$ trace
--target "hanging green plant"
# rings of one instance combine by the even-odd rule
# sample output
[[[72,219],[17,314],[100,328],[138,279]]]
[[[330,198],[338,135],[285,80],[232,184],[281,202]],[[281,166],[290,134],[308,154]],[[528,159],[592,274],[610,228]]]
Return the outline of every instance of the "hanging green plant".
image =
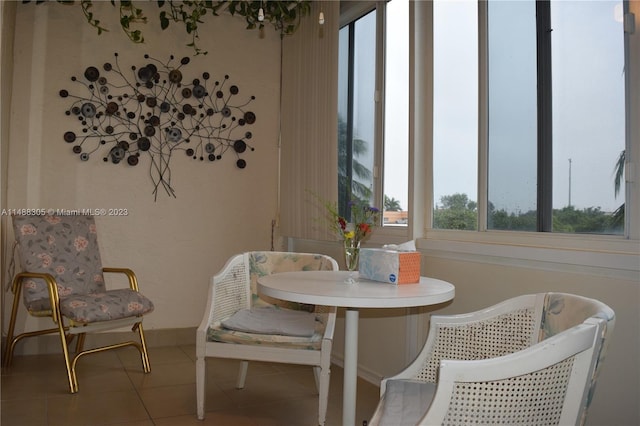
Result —
[[[119,22],[122,29],[133,43],[144,43],[144,38],[141,30],[135,27],[139,24],[144,24],[148,23],[148,18],[140,5],[147,7],[152,3],[156,5],[159,11],[158,18],[163,31],[170,26],[171,22],[182,23],[187,34],[191,37],[191,42],[186,45],[195,50],[196,54],[207,54],[196,45],[199,38],[198,30],[200,25],[204,24],[203,17],[209,13],[217,17],[226,11],[234,16],[238,15],[244,17],[247,23],[247,29],[257,29],[262,31],[266,24],[270,24],[283,37],[294,33],[298,28],[301,18],[309,14],[311,6],[311,0],[287,0],[283,1],[259,0],[252,1],[246,0],[185,0],[181,1],[167,0],[158,0],[154,2],[135,2],[126,0],[110,0],[111,5],[119,9]],[[88,23],[96,29],[99,35],[108,30],[94,14],[92,0],[56,0],[57,3],[68,5],[79,5]],[[47,0],[36,0],[35,4],[42,4]],[[32,0],[23,0],[23,3],[30,3]]]

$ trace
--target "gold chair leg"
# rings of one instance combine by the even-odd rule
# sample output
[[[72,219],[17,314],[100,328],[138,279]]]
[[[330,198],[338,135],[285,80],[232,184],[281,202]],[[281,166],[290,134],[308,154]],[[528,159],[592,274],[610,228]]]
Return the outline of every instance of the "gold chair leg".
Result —
[[[64,328],[61,323],[61,321],[58,322],[59,328],[61,344],[66,368],[70,391],[71,394],[78,392],[78,384],[76,376],[75,371],[72,367],[71,359],[70,359],[68,347],[68,337],[65,332]]]
[[[76,348],[76,354],[77,354],[83,351],[84,345],[86,334],[87,333],[81,333],[77,335]]]
[[[142,325],[142,323],[138,323],[133,329],[137,328],[141,344],[140,349],[144,373],[150,373],[151,369],[148,355],[146,342]]]
[[[20,301],[19,300],[21,291],[21,287],[18,287],[16,292],[14,294],[14,299],[12,309],[6,340],[6,347],[4,361],[4,365],[7,369],[11,364],[14,348],[17,341],[13,339],[17,314],[17,310],[19,306]]]

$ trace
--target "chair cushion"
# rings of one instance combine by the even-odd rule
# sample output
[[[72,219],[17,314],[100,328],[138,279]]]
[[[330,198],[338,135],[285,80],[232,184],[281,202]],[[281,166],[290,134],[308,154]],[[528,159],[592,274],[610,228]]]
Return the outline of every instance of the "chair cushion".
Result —
[[[397,426],[416,426],[427,411],[435,395],[436,385],[432,383],[413,380],[387,380],[384,397],[382,414],[380,420],[380,425]]]
[[[76,323],[85,323],[105,321],[143,315],[150,312],[154,309],[153,303],[142,294],[133,290],[125,288],[125,289],[110,290],[102,293],[83,295],[73,295],[60,300],[61,313],[66,317]]]
[[[222,321],[222,326],[231,330],[263,334],[274,334],[291,336],[308,337],[313,336],[315,325],[315,314],[302,311],[283,309],[279,309],[275,307],[256,307],[249,309],[242,309],[238,311],[229,318]]]
[[[557,334],[581,323],[587,318],[594,316],[604,319],[609,323],[613,321],[615,317],[614,313],[610,308],[599,301],[576,295],[560,293],[547,293],[545,298],[543,314],[539,339],[541,341]]]
[[[84,215],[58,216],[47,215],[39,216],[14,216],[12,220],[15,236],[18,243],[18,250],[22,271],[51,274],[56,280],[60,298],[76,294],[103,293],[106,288],[102,272],[95,221],[93,217]],[[49,308],[47,286],[40,278],[27,281],[23,291],[24,302],[28,307],[33,301],[35,305],[28,309],[37,311],[39,307]]]
[[[251,333],[233,330],[224,327],[219,323],[209,327],[207,331],[207,342],[213,342],[230,343],[248,345],[255,345],[268,346],[293,349],[318,350],[320,349],[325,328],[325,324],[321,321],[314,321],[315,330],[312,336],[308,337],[291,336],[271,334]]]
[[[334,269],[331,263],[326,257],[320,255],[304,253],[298,253],[257,251],[250,253],[249,260],[250,276],[251,306],[265,306],[276,305],[285,308],[313,312],[316,306],[312,305],[276,299],[262,295],[258,296],[257,283],[259,277],[282,272],[301,271],[307,271],[330,270]]]

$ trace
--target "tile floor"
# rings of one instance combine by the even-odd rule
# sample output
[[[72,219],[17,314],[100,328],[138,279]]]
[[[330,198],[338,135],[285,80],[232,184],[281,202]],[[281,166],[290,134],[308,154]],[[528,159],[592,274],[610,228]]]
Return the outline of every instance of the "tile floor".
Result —
[[[77,364],[80,392],[73,395],[68,393],[64,368],[59,355],[52,354],[15,357],[11,369],[1,372],[1,426],[96,426],[100,425],[149,426],[215,425],[220,426],[294,426],[317,425],[317,396],[311,367],[251,362],[244,390],[235,390],[235,384],[238,362],[230,360],[208,360],[207,375],[206,419],[202,422],[196,419],[195,371],[195,345],[149,348],[152,373],[143,375],[137,351],[131,347],[84,357]],[[327,425],[340,425],[342,416],[342,368],[332,364]],[[359,379],[356,419],[359,425],[372,414],[379,399],[379,387]]]

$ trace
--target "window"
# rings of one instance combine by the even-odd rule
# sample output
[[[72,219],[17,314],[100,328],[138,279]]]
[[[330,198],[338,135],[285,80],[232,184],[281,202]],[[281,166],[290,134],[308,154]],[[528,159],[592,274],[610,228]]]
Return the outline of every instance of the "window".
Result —
[[[478,222],[475,195],[477,191],[478,139],[478,54],[477,50],[478,10],[473,2],[439,1],[434,3],[434,69],[433,73],[434,87],[434,142],[433,146],[434,204],[433,227],[441,229],[457,229],[476,230]],[[457,21],[456,25],[449,24]]]
[[[341,214],[349,218],[349,202],[351,195],[384,209],[383,226],[395,226],[406,227],[408,222],[408,107],[408,61],[409,37],[408,24],[409,2],[405,0],[394,0],[389,2],[378,2],[375,9],[360,11],[342,27],[339,34],[338,97],[338,206]],[[361,5],[370,7],[372,3],[346,3],[346,8]],[[387,28],[383,35],[381,28]],[[348,14],[354,15],[352,8]]]
[[[488,2],[457,2],[434,1],[434,132],[433,136],[434,194],[433,228],[534,231],[577,233],[623,234],[624,230],[624,179],[618,179],[624,166],[625,142],[625,60],[622,3],[618,1],[540,1],[528,0],[509,2],[492,0]]]
[[[376,87],[375,80],[376,56],[376,14],[375,10],[347,25],[340,30],[339,39],[338,109],[338,142],[339,208],[342,215],[348,217],[348,209],[351,193],[360,199],[373,201],[374,180],[375,122],[375,95]]]
[[[408,222],[408,200],[409,128],[409,69],[409,31],[408,27],[409,3],[405,0],[394,0],[386,4],[385,60],[384,85],[384,166],[383,175],[384,199],[383,197],[384,217],[388,218],[387,225],[392,226],[406,226]]]

